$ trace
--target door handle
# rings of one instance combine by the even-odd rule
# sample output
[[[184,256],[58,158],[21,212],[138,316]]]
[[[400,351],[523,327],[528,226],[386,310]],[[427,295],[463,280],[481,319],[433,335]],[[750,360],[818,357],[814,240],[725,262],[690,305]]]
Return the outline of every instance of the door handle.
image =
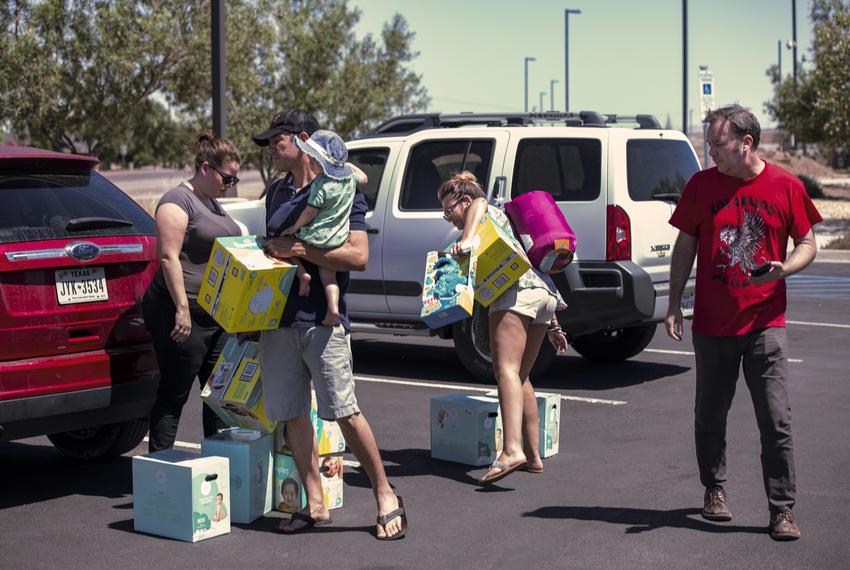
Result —
[[[377,228],[370,226],[367,225],[366,233],[374,235],[379,234],[380,230]]]

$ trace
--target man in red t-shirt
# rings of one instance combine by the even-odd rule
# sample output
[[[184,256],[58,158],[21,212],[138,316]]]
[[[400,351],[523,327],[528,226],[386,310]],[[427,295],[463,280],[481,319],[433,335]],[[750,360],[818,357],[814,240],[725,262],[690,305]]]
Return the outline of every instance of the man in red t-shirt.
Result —
[[[710,154],[717,167],[696,173],[687,184],[669,223],[680,230],[672,255],[669,304],[665,323],[668,335],[679,342],[682,338],[681,294],[697,256],[696,294],[692,329],[696,363],[695,444],[701,482],[706,487],[702,516],[708,520],[727,521],[732,519],[723,485],[726,480],[726,420],[742,363],[761,435],[763,477],[770,510],[769,533],[775,540],[793,540],[801,536],[792,513],[796,493],[789,406],[785,327],[786,289],[784,278],[800,271],[813,262],[817,249],[812,226],[823,220],[797,177],[774,164],[765,163],[757,153],[761,130],[754,115],[742,107],[733,104],[710,112],[705,118]],[[794,249],[786,257],[788,237],[793,240]]]

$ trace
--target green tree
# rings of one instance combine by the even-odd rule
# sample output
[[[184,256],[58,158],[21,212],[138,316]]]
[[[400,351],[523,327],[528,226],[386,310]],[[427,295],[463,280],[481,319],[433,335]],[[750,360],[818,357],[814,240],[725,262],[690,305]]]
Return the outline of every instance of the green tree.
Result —
[[[846,94],[850,83],[850,3],[846,0],[812,0],[811,18],[813,26],[813,66],[811,70],[798,69],[798,78],[796,84],[792,78],[780,79],[776,65],[766,71],[774,86],[774,98],[765,104],[765,109],[783,130],[794,133],[797,140],[802,143],[818,143],[826,153],[837,150],[850,148],[850,97]]]

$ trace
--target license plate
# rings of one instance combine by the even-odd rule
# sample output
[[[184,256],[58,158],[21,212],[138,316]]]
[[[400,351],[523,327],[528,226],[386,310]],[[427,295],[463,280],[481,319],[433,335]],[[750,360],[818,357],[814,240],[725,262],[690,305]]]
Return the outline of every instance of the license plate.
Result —
[[[85,267],[83,268],[55,270],[55,278],[58,304],[63,305],[108,300],[108,293],[106,285],[104,267]]]
[[[694,307],[694,293],[685,291],[683,294],[681,302],[681,310],[684,317],[689,318],[693,317]]]

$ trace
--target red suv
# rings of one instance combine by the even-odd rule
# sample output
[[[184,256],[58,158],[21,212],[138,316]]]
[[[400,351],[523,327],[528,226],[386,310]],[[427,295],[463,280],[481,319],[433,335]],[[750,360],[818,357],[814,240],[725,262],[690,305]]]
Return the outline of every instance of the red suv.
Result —
[[[147,433],[147,417],[154,400],[158,381],[157,360],[143,322],[140,301],[158,266],[154,221],[139,205],[93,169],[97,159],[19,146],[0,145],[0,442],[45,434],[67,456],[84,459],[118,455],[137,447]]]

